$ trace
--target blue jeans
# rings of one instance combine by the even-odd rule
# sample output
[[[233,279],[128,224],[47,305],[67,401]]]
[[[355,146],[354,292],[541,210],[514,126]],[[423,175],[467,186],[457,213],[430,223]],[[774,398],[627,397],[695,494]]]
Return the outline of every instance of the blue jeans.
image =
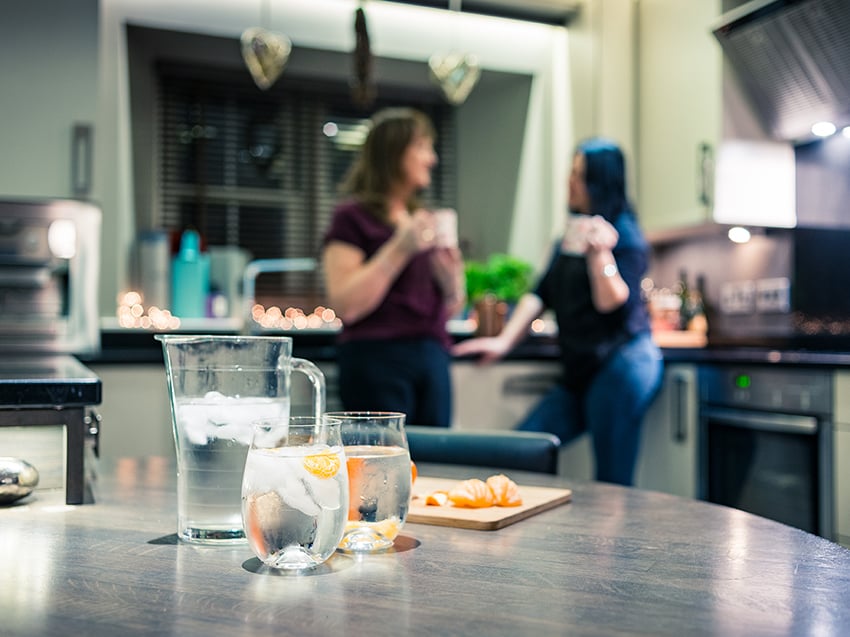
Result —
[[[638,335],[611,355],[594,377],[584,392],[576,393],[559,384],[547,393],[517,428],[527,431],[542,431],[556,434],[565,445],[587,431],[592,436],[597,480],[625,485],[632,485],[639,449],[642,420],[661,384],[663,368],[661,353],[649,335]]]
[[[352,341],[338,345],[339,385],[340,398],[345,410],[368,411],[397,411],[406,413],[406,424],[449,427],[452,410],[452,391],[450,371],[450,354],[434,339],[426,339]]]

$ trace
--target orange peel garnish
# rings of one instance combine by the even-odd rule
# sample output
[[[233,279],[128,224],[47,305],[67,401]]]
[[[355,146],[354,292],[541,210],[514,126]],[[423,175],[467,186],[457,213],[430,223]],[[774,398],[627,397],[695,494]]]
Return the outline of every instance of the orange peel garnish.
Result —
[[[306,470],[313,475],[322,479],[327,479],[336,475],[340,468],[341,464],[339,455],[327,453],[304,456],[303,465]]]

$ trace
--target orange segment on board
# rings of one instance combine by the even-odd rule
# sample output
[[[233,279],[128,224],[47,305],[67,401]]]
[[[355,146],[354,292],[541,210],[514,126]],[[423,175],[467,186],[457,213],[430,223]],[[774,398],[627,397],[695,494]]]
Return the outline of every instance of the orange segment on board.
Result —
[[[444,491],[433,491],[435,492],[428,493],[425,497],[425,504],[431,506],[444,506],[448,504],[448,492]]]
[[[423,499],[426,506],[450,506],[468,508],[485,508],[493,506],[506,507],[513,507],[522,505],[523,501],[516,483],[502,473],[489,476],[486,481],[475,479],[469,479],[459,483],[449,491],[439,490],[416,496]]]
[[[507,507],[518,506],[522,504],[522,499],[519,494],[518,487],[515,483],[506,476],[502,474],[497,474],[487,478],[486,483],[493,493],[495,500],[497,506]]]
[[[492,506],[495,502],[495,498],[491,490],[484,481],[477,479],[468,479],[460,483],[449,492],[448,498],[455,507],[480,508]]]

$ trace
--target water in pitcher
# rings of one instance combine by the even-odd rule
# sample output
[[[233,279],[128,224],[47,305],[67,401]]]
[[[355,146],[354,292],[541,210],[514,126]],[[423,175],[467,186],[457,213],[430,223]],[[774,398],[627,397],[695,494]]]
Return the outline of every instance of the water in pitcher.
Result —
[[[213,391],[200,398],[178,400],[176,404],[176,425],[179,429],[178,464],[182,473],[178,482],[178,533],[182,539],[194,542],[244,541],[241,513],[241,485],[245,462],[252,435],[251,423],[264,420],[289,420],[290,398],[241,398],[229,397]]]
[[[362,544],[370,550],[378,550],[391,545],[406,520],[411,494],[411,464],[408,450],[398,446],[353,445],[345,447],[350,485],[350,498],[346,535],[340,547],[345,550],[364,550],[357,545]]]

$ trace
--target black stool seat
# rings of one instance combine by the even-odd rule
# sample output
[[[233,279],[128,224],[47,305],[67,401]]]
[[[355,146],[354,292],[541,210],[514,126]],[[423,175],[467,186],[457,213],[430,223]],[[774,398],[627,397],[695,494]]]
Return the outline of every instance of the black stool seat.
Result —
[[[520,470],[557,475],[560,440],[555,434],[499,430],[462,430],[410,425],[405,428],[412,461],[430,463],[458,464]]]

